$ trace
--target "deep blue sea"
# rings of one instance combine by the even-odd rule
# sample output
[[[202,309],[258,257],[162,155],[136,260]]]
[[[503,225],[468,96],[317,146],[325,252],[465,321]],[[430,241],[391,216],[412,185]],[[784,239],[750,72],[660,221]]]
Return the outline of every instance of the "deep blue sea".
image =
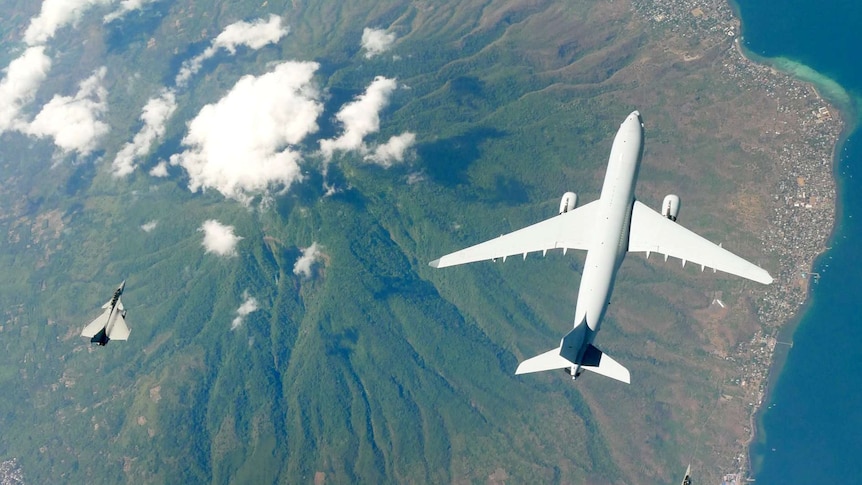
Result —
[[[793,344],[765,404],[758,432],[760,437],[751,448],[756,483],[790,485],[799,484],[862,483],[862,132],[858,128],[859,100],[862,88],[862,0],[783,0],[777,3],[758,0],[738,0],[737,4],[743,25],[743,44],[747,50],[765,58],[786,58],[794,63],[779,61],[778,66],[807,67],[841,86],[850,96],[835,100],[851,125],[856,127],[839,146],[835,168],[839,191],[839,208],[835,231],[827,245],[831,247],[816,263],[814,271],[821,273],[819,283],[813,284],[809,302],[792,337]]]

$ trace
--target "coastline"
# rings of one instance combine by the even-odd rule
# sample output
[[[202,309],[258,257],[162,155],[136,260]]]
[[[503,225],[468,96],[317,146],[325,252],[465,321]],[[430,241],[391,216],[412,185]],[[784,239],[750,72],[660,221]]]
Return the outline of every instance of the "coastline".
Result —
[[[757,293],[755,302],[757,330],[731,352],[730,359],[741,364],[738,378],[743,383],[734,389],[741,393],[747,421],[727,424],[738,437],[733,456],[713,455],[710,460],[728,483],[740,483],[753,477],[753,449],[762,437],[762,413],[786,362],[793,336],[810,304],[816,262],[828,249],[827,245],[835,233],[840,208],[837,196],[837,165],[842,143],[854,128],[852,100],[848,96],[836,101],[843,92],[839,84],[787,59],[765,59],[747,51],[742,44],[742,16],[733,0],[694,8],[683,0],[664,0],[657,2],[633,1],[634,10],[647,22],[673,36],[695,40],[703,52],[731,41],[732,45],[719,56],[724,67],[720,75],[736,83],[741,90],[753,92],[775,102],[774,125],[765,126],[761,145],[753,148],[767,153],[772,161],[769,167],[768,198],[763,199],[768,221],[759,234],[765,253],[769,253],[775,262],[775,284]]]
[[[763,405],[770,399],[781,376],[785,364],[793,345],[793,336],[804,320],[805,315],[810,307],[813,290],[810,284],[806,284],[804,298],[792,316],[774,328],[774,343],[771,347],[765,379],[761,382],[758,400],[752,410],[749,421],[750,434],[745,446],[745,461],[740,468],[738,476],[750,481],[754,480],[753,474],[760,467],[755,446],[764,443],[763,415],[770,408]],[[833,212],[832,222],[827,236],[817,243],[820,248],[803,261],[809,283],[815,279],[817,262],[820,258],[828,254],[828,241],[832,240],[838,227],[841,205],[837,195],[837,168],[839,163],[840,147],[854,129],[854,124],[848,120],[847,112],[853,112],[849,102],[841,103],[824,96],[816,81],[798,77],[776,65],[768,59],[747,51],[742,44],[742,35],[734,39],[735,50],[743,58],[754,65],[767,67],[777,75],[790,77],[794,82],[804,84],[810,88],[818,99],[828,107],[830,115],[839,128],[837,133],[832,133],[830,160],[830,174],[832,181],[832,189],[835,195],[832,200]],[[782,274],[791,274],[801,268],[783,266],[780,270]],[[741,24],[741,16],[738,8],[732,0],[728,0]],[[770,293],[784,293],[788,290],[777,285]],[[761,318],[761,323],[765,325],[774,324]]]
[[[767,376],[763,385],[762,399],[755,408],[751,416],[751,435],[747,445],[747,457],[746,470],[748,478],[754,478],[751,474],[759,468],[759,461],[754,447],[765,443],[765,431],[763,427],[763,416],[769,408],[762,405],[770,401],[794,342],[793,337],[796,331],[801,324],[812,303],[813,291],[809,285],[806,297],[795,316],[787,321],[779,327],[776,337],[778,345],[773,349],[771,357]],[[842,129],[833,146],[831,156],[833,177],[837,187],[837,174],[836,170],[840,162],[840,149],[849,135],[856,128],[853,124],[845,121],[844,113],[848,110],[844,106],[834,109],[841,114]],[[819,259],[827,255],[829,248],[825,243],[832,240],[835,236],[842,209],[840,201],[836,196],[834,222],[829,235],[824,242],[823,251],[816,255],[808,268],[814,273]],[[812,88],[819,94],[816,84],[812,84]],[[740,55],[746,55],[740,48]]]

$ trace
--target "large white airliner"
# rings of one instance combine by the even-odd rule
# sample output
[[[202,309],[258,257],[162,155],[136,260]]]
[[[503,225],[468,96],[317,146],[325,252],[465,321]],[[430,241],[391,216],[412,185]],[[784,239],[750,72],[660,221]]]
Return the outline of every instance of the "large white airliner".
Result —
[[[609,304],[616,274],[627,252],[659,253],[681,259],[683,265],[689,262],[746,278],[764,284],[774,281],[768,272],[677,224],[680,201],[677,195],[668,195],[663,201],[661,213],[652,210],[635,198],[634,191],[643,151],[643,124],[639,111],[634,111],[622,123],[614,139],[605,178],[599,199],[577,208],[577,195],[571,192],[564,193],[560,206],[560,214],[544,221],[442,257],[429,263],[432,267],[440,268],[484,260],[493,260],[540,251],[544,254],[551,249],[578,249],[587,251],[575,312],[574,328],[562,338],[560,346],[542,354],[521,362],[515,374],[521,374],[556,369],[566,369],[575,379],[585,369],[626,383],[630,383],[630,373],[626,368],[592,345]]]

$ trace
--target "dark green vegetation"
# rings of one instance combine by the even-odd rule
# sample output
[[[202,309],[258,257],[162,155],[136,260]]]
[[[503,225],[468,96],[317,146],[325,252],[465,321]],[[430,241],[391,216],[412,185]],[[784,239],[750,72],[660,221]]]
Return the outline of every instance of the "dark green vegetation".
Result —
[[[716,468],[728,465],[746,416],[718,395],[736,396],[737,367],[722,356],[754,328],[749,310],[750,286],[726,277],[630,257],[620,273],[612,309],[597,343],[632,370],[632,386],[588,375],[575,385],[562,373],[514,377],[517,361],[553,347],[570,327],[582,256],[569,254],[433,271],[427,260],[554,214],[561,193],[572,188],[587,202],[597,196],[614,132],[627,113],[638,107],[647,119],[647,146],[639,193],[652,206],[671,190],[683,196],[683,222],[713,239],[733,241],[742,255],[757,256],[758,203],[741,226],[732,209],[745,188],[767,177],[735,138],[746,123],[756,123],[757,104],[717,78],[715,56],[683,65],[663,48],[669,40],[640,26],[624,2],[438,2],[220,2],[198,0],[193,4],[159,1],[122,23],[102,27],[95,12],[59,33],[52,47],[62,53],[44,89],[67,91],[99,65],[107,65],[111,130],[102,159],[51,163],[52,148],[9,133],[0,138],[0,235],[0,305],[3,311],[0,366],[0,457],[18,457],[31,483],[311,483],[435,483],[671,483],[693,454]],[[331,174],[347,191],[323,198],[316,161],[308,160],[309,178],[263,210],[250,210],[214,192],[190,194],[175,167],[169,179],[153,179],[140,170],[127,180],[114,179],[106,168],[115,151],[137,131],[141,106],[227,24],[272,13],[282,14],[292,32],[277,46],[206,65],[191,89],[182,93],[160,155],[168,156],[201,106],[219,99],[244,73],[263,74],[269,61],[288,59],[319,61],[319,85],[349,100],[377,75],[397,77],[401,85],[384,114],[378,141],[408,129],[418,135],[412,162],[386,170],[347,155],[336,159]],[[131,340],[96,349],[77,334],[121,279],[126,278]],[[235,259],[204,254],[198,227],[212,217],[235,227],[242,239]],[[358,47],[365,26],[387,27],[399,37],[391,52],[366,61]],[[309,280],[292,272],[299,250],[317,241],[326,255]],[[746,121],[721,129],[706,107],[738,107]],[[233,332],[229,326],[247,290],[262,306]],[[705,311],[717,290],[733,310],[725,316]],[[4,21],[3,33],[23,32],[28,15]],[[148,234],[139,226],[155,219],[158,227]]]

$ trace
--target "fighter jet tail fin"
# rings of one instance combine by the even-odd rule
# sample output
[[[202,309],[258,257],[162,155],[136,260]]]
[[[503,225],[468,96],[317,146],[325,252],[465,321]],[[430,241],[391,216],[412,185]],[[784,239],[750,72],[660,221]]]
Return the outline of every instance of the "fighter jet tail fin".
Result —
[[[589,371],[626,383],[630,383],[630,372],[622,365],[590,343],[584,353],[582,368]]]
[[[521,362],[516,371],[515,375],[536,372],[572,367],[574,364],[560,355],[560,349],[559,347],[539,355]]]
[[[104,312],[84,328],[81,334],[83,336],[92,338],[101,330],[107,325],[111,311],[107,310]]]

